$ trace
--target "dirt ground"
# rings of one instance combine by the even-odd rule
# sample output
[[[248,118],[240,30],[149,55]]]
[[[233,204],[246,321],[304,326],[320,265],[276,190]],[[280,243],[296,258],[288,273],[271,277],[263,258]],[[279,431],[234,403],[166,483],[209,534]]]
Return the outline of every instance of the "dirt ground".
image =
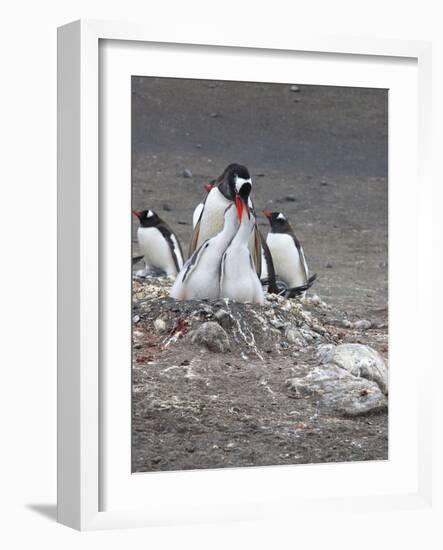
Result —
[[[378,331],[345,336],[343,341],[358,341],[372,345],[387,357],[388,279],[387,90],[302,86],[296,92],[288,85],[199,81],[134,77],[132,84],[133,209],[152,208],[173,227],[186,251],[192,231],[192,210],[204,195],[203,185],[220,174],[227,164],[237,161],[249,167],[253,180],[253,197],[257,211],[265,209],[282,211],[288,216],[305,251],[310,270],[319,276],[311,292],[319,295],[341,319],[368,319]],[[133,358],[149,356],[149,361],[133,360],[133,470],[140,471],[332,461],[387,459],[387,412],[359,419],[324,417],[288,397],[284,382],[294,369],[307,369],[316,362],[313,350],[303,350],[299,356],[271,353],[264,360],[244,359],[234,351],[229,359],[180,342],[174,349],[151,345],[148,353],[138,349]],[[200,361],[194,365],[200,379],[186,380],[184,369],[172,370],[168,376],[160,375],[168,365],[177,365],[177,354],[181,361]],[[162,406],[167,395],[183,403],[183,407]],[[133,255],[137,254],[135,219],[133,223]],[[267,223],[262,215],[258,221],[266,234]],[[269,390],[260,382],[265,375]],[[184,177],[184,170],[189,170],[193,177]]]

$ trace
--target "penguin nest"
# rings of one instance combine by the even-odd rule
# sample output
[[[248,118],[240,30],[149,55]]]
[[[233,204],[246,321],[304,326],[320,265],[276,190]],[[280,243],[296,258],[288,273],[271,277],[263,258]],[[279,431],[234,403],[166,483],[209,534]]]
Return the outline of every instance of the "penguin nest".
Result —
[[[133,285],[133,319],[135,332],[143,331],[158,336],[157,345],[164,347],[175,344],[181,339],[187,342],[203,323],[210,321],[217,322],[227,334],[232,351],[263,358],[265,353],[299,350],[323,343],[337,343],[340,339],[340,330],[326,319],[331,308],[316,295],[302,299],[288,299],[281,296],[266,294],[264,305],[234,302],[227,299],[183,301],[176,301],[168,296],[173,282],[166,278],[156,278],[140,279],[134,276]]]

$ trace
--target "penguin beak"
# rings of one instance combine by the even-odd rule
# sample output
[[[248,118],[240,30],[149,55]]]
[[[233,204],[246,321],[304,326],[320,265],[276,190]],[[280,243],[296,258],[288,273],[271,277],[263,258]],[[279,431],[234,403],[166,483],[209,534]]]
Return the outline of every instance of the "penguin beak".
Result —
[[[264,210],[263,213],[269,220],[271,217],[271,212],[267,210]]]
[[[208,194],[211,191],[213,186],[211,185],[213,184],[207,183],[209,184],[205,184],[204,187]]]
[[[135,216],[140,219],[141,217],[141,212],[139,211],[133,210],[132,212],[134,216]]]
[[[237,216],[240,223],[241,223],[242,216],[243,212],[244,204],[243,200],[241,199],[239,195],[236,195],[235,202],[237,212]]]

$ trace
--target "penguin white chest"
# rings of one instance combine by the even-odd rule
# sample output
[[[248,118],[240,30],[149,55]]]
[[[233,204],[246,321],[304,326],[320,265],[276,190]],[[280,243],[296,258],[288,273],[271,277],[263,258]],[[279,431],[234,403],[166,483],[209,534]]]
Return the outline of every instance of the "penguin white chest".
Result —
[[[266,241],[270,250],[272,257],[276,274],[279,277],[291,288],[302,285],[306,283],[306,279],[304,267],[304,260],[303,253],[300,255],[291,235],[280,233],[269,233]],[[307,267],[306,274],[307,276]]]
[[[140,250],[144,257],[145,264],[147,269],[152,268],[160,269],[165,271],[167,275],[176,275],[177,271],[169,243],[159,230],[154,227],[145,228],[139,227],[137,234]],[[177,249],[177,255],[180,268],[183,261]],[[175,239],[174,234],[170,238]],[[178,249],[178,244],[176,248]]]

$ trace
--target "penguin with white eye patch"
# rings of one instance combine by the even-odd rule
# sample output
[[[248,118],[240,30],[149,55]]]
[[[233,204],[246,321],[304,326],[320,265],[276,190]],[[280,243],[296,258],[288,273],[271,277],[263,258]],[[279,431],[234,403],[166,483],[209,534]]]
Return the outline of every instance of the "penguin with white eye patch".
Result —
[[[264,210],[263,213],[267,217],[270,224],[271,230],[268,234],[266,241],[272,256],[274,266],[276,275],[287,287],[285,295],[289,297],[305,293],[312,285],[316,278],[316,274],[309,276],[309,271],[303,249],[285,215],[280,212],[272,212]]]
[[[249,194],[252,189],[252,179],[248,170],[245,166],[236,163],[232,163],[226,167],[222,174],[215,180],[214,184],[205,199],[203,207],[200,211],[200,216],[195,225],[189,249],[189,255],[192,255],[195,250],[199,248],[204,241],[211,238],[222,230],[224,222],[224,213],[228,205],[235,203],[237,197],[240,192]],[[259,231],[256,225],[251,235],[249,246],[258,272],[261,273],[261,245]]]
[[[145,263],[145,269],[137,272],[137,275],[144,276],[151,272],[156,272],[160,271],[165,272],[167,276],[175,277],[183,266],[183,254],[179,240],[167,223],[163,220],[152,210],[135,211],[134,209],[133,214],[139,219],[140,223],[137,233],[138,244]]]

